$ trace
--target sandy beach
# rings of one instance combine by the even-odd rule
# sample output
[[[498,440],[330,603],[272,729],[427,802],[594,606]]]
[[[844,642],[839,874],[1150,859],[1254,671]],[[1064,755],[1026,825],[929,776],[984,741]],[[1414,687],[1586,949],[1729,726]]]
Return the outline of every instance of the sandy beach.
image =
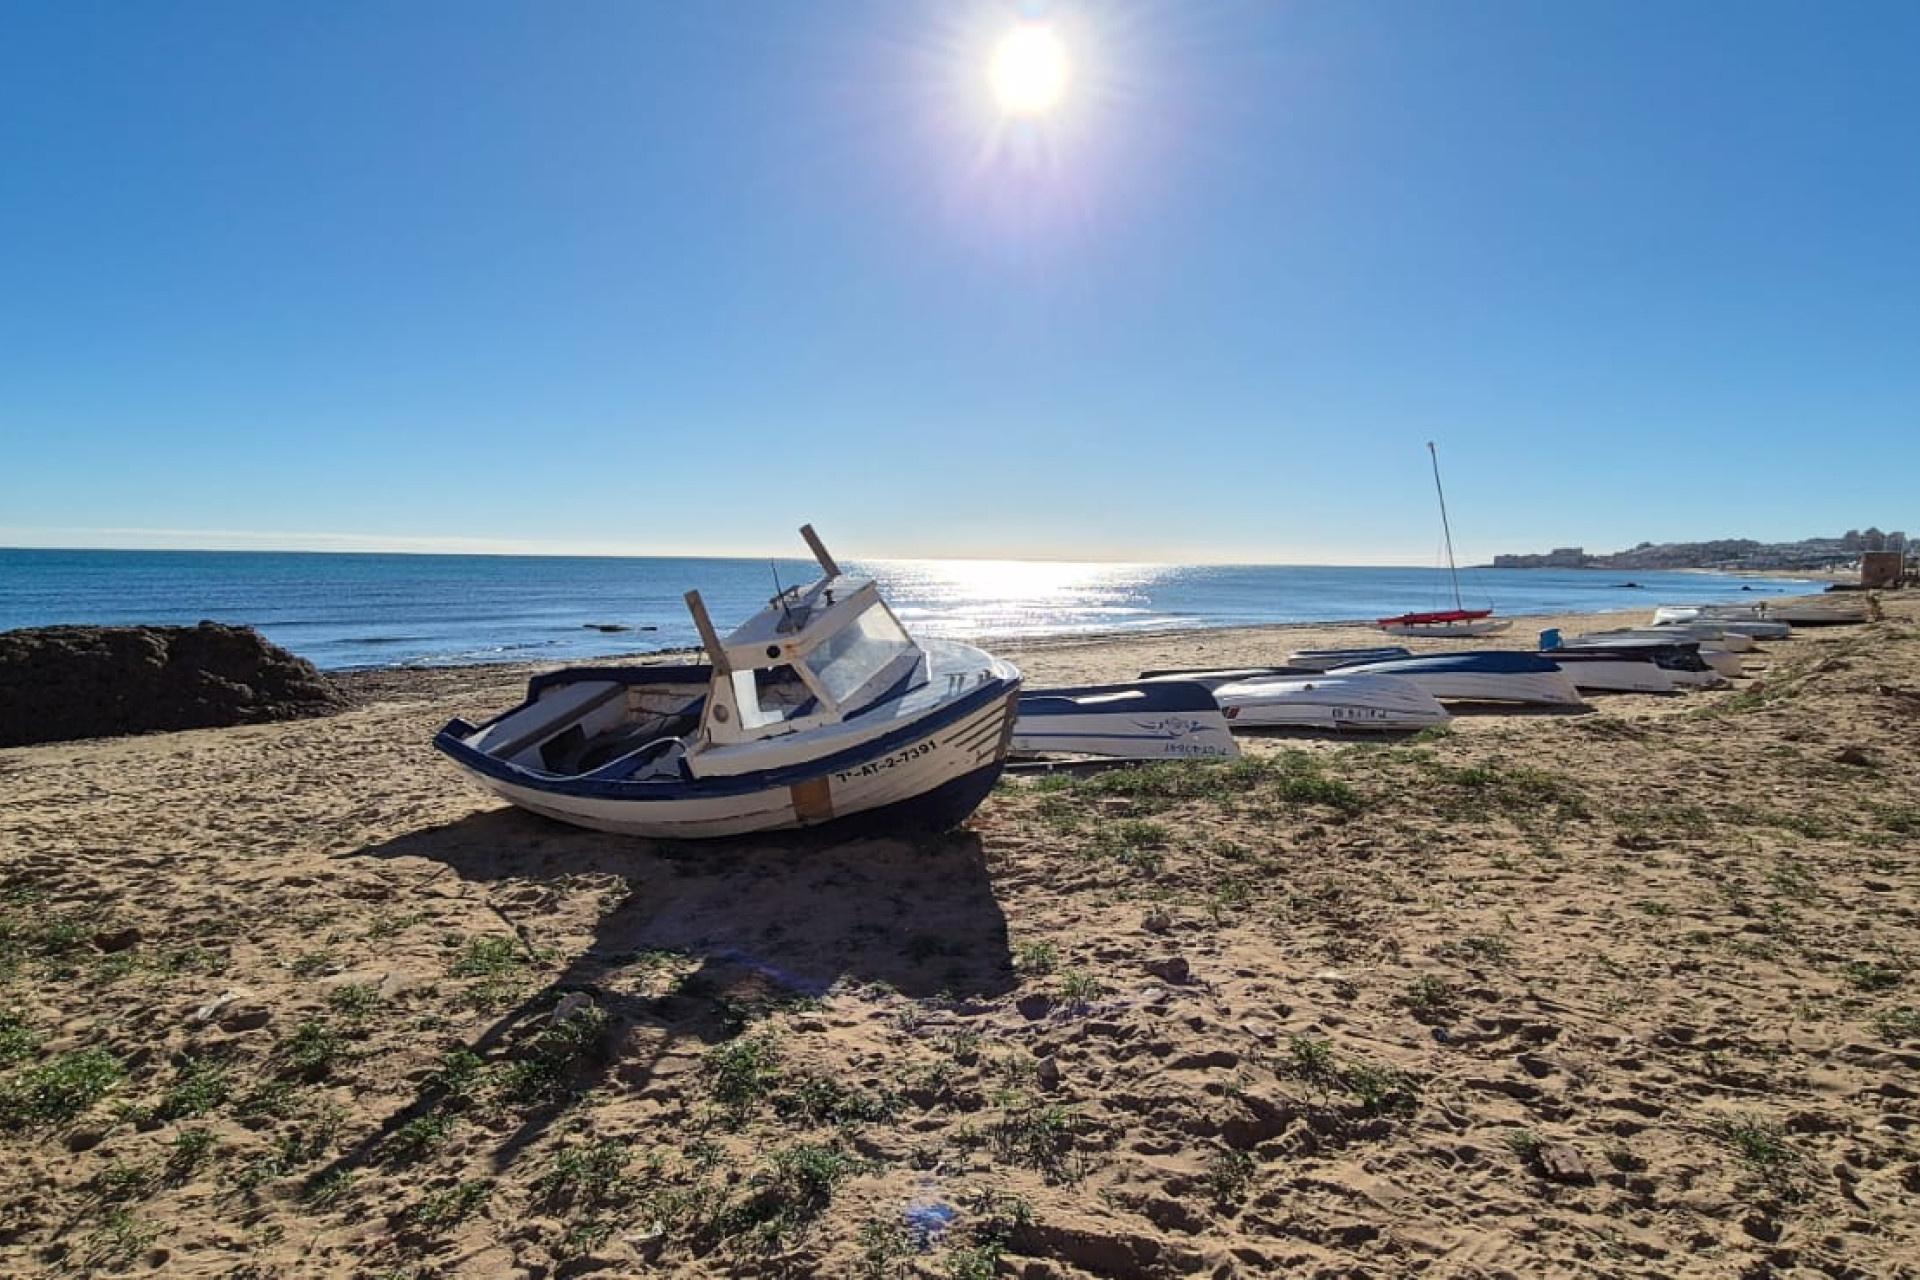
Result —
[[[1006,778],[963,831],[928,841],[802,838],[672,847],[578,831],[505,808],[462,781],[428,744],[449,716],[485,717],[520,697],[527,667],[364,673],[343,680],[360,705],[328,719],[0,750],[0,1272],[8,1275],[1157,1277],[1920,1276],[1920,596],[1888,594],[1885,619],[1764,644],[1733,689],[1669,697],[1597,695],[1581,714],[1469,713],[1412,741],[1253,736],[1238,763]],[[1269,628],[998,646],[1037,686],[1125,678],[1146,667],[1271,665],[1293,648],[1380,642],[1379,632],[1351,626]],[[1531,648],[1537,629],[1600,630],[1609,617],[1523,619],[1499,644]]]

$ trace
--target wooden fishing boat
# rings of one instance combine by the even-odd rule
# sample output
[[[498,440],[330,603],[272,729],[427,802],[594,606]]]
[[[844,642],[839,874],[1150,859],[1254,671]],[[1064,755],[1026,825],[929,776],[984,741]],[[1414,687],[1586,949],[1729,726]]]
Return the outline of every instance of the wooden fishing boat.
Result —
[[[1013,727],[1020,674],[1014,667],[968,644],[916,640],[905,631],[870,579],[843,574],[809,525],[801,530],[823,571],[817,582],[784,590],[724,640],[716,633],[697,591],[685,597],[710,659],[702,664],[582,667],[535,676],[522,703],[477,726],[457,718],[440,731],[433,744],[480,785],[518,807],[590,829],[651,837],[694,839],[856,822],[874,829],[942,829],[962,822],[989,792],[1002,771]]]

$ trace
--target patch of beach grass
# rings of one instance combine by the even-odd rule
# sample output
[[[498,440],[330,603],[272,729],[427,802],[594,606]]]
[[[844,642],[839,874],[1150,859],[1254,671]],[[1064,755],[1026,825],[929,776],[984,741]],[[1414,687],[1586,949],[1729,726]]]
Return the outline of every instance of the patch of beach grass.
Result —
[[[782,1077],[783,1052],[777,1041],[769,1035],[746,1035],[717,1045],[706,1053],[702,1061],[702,1074],[712,1098],[737,1119],[768,1100]]]
[[[1059,998],[1064,1005],[1072,1009],[1082,1009],[1106,995],[1106,988],[1096,974],[1083,970],[1073,969],[1061,972],[1058,987]]]
[[[1761,1187],[1785,1200],[1798,1200],[1803,1193],[1798,1177],[1805,1158],[1788,1141],[1785,1131],[1780,1125],[1750,1116],[1740,1116],[1716,1121],[1710,1130],[1738,1155]]]
[[[1481,764],[1455,766],[1436,761],[1429,763],[1427,795],[1443,817],[1469,821],[1495,814],[1504,816],[1524,828],[1591,817],[1594,809],[1577,784],[1568,777],[1532,766],[1510,764],[1497,757]]]
[[[990,1132],[990,1142],[997,1155],[1012,1162],[1037,1170],[1050,1182],[1072,1181],[1076,1174],[1071,1161],[1077,1119],[1072,1109],[1063,1104],[1037,1100],[1023,1094],[1009,1091],[998,1097],[999,1115]]]
[[[1057,952],[1053,943],[1044,941],[1031,941],[1018,944],[1015,949],[1014,962],[1016,968],[1023,976],[1042,977],[1054,972],[1057,964]]]
[[[72,1122],[115,1089],[127,1075],[122,1061],[110,1051],[98,1047],[66,1052],[20,1070],[0,1083],[0,1127],[15,1128],[63,1125]]]
[[[1206,1165],[1204,1175],[1209,1197],[1216,1209],[1222,1212],[1235,1211],[1244,1203],[1257,1169],[1254,1158],[1246,1152],[1235,1148],[1228,1148],[1215,1154]]]
[[[1877,1014],[1873,1020],[1874,1030],[1881,1039],[1896,1045],[1920,1039],[1920,1010],[1910,1006],[1903,1006]]]
[[[572,1212],[618,1203],[630,1198],[633,1189],[625,1172],[634,1155],[629,1145],[614,1139],[602,1139],[566,1147],[554,1153],[548,1169],[531,1184],[534,1195],[549,1208],[564,1212]]]
[[[185,1057],[176,1066],[174,1080],[168,1085],[155,1111],[156,1118],[163,1120],[187,1119],[207,1115],[227,1102],[234,1091],[227,1065],[210,1057]]]
[[[737,1253],[752,1255],[772,1255],[793,1244],[829,1206],[839,1183],[869,1167],[861,1158],[834,1147],[801,1143],[773,1150],[749,1181],[749,1193],[717,1214],[710,1227],[720,1240]]]
[[[405,1224],[431,1236],[442,1234],[479,1210],[493,1194],[496,1184],[490,1179],[473,1179],[459,1182],[451,1186],[429,1194],[402,1211],[400,1217]]]

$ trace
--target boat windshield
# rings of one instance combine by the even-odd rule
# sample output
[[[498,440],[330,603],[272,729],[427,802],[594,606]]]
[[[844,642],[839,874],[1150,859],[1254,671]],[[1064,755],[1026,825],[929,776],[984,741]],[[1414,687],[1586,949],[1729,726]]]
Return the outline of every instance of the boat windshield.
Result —
[[[871,680],[899,658],[913,652],[915,645],[887,610],[875,607],[867,609],[809,653],[804,660],[819,687],[833,702],[844,706]]]

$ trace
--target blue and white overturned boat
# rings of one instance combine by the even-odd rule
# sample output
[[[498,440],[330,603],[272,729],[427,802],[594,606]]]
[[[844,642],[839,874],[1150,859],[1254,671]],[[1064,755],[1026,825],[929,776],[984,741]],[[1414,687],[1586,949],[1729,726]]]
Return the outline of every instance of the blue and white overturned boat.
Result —
[[[1540,654],[1520,651],[1488,650],[1437,654],[1335,667],[1330,674],[1346,675],[1365,674],[1399,676],[1414,683],[1440,701],[1501,702],[1549,706],[1584,706],[1573,680],[1553,662]]]
[[[1027,690],[1019,696],[1010,752],[1016,756],[1092,756],[1128,760],[1231,758],[1240,755],[1225,714],[1205,685],[1187,681],[1147,681],[1133,683]]]
[[[1288,655],[1287,666],[1298,669],[1325,671],[1339,666],[1372,661],[1381,661],[1413,656],[1412,651],[1402,646],[1372,646],[1364,647],[1297,650]]]
[[[1714,664],[1729,659],[1738,662],[1737,657],[1718,650],[1704,650],[1701,642],[1677,637],[1652,637],[1624,636],[1609,638],[1602,632],[1593,635],[1569,637],[1548,645],[1543,634],[1543,650],[1548,657],[1558,660],[1564,655],[1579,653],[1601,653],[1617,658],[1648,661],[1664,670],[1677,687],[1716,688],[1727,683],[1727,676]]]
[[[1445,724],[1452,718],[1439,701],[1413,681],[1384,674],[1350,674],[1345,670],[1303,675],[1265,676],[1222,684],[1212,694],[1231,724],[1237,728],[1284,728],[1347,732],[1406,732]]]
[[[485,788],[521,808],[594,830],[670,839],[710,838],[854,822],[877,829],[945,829],[966,819],[1003,772],[1021,676],[1014,667],[968,644],[916,640],[904,630],[870,579],[842,574],[809,525],[801,531],[824,571],[811,585],[786,589],[723,641],[715,631],[697,592],[686,597],[710,660],[705,664],[575,667],[532,678],[525,702],[478,726],[456,718],[438,733],[433,744]]]
[[[1744,661],[1724,637],[1703,637],[1687,630],[1665,626],[1591,633],[1567,637],[1562,642],[1566,648],[1618,647],[1624,645],[1668,645],[1689,646],[1717,673],[1728,678],[1743,675]],[[1751,640],[1744,640],[1746,647],[1752,648]]]
[[[1260,728],[1392,732],[1414,730],[1446,723],[1451,717],[1432,696],[1411,682],[1386,675],[1351,675],[1344,671],[1321,671],[1304,667],[1284,666],[1259,668],[1207,669],[1142,673],[1142,681],[1190,681],[1208,688],[1233,729]]]

